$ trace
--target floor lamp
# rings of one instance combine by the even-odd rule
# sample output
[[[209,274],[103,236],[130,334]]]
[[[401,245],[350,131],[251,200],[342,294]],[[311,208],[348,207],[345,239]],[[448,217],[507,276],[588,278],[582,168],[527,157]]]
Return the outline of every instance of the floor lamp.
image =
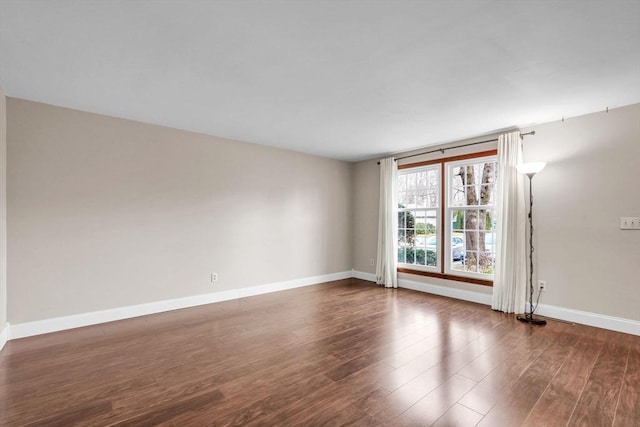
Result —
[[[533,241],[533,221],[532,217],[533,207],[532,182],[534,175],[542,170],[546,164],[545,162],[531,162],[517,165],[517,170],[521,173],[528,176],[529,180],[529,195],[530,201],[528,219],[529,217],[529,259],[530,263],[528,284],[529,286],[529,311],[522,315],[517,316],[517,320],[534,325],[546,325],[546,321],[541,319],[534,318],[533,314],[534,310],[533,303],[533,295],[534,291],[533,284],[533,254],[534,250]]]

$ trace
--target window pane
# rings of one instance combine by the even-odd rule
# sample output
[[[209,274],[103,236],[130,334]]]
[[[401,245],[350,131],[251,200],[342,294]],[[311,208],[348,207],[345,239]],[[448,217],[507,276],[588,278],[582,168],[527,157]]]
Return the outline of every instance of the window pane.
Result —
[[[399,247],[403,247],[406,246],[406,231],[402,229],[398,231],[398,245]]]
[[[424,236],[426,232],[426,212],[424,211],[416,211],[415,214],[415,224],[416,234],[420,236]]]
[[[476,186],[472,185],[470,186],[466,186],[465,189],[465,205],[470,206],[474,206],[478,204],[478,194]]]
[[[439,205],[439,193],[437,192],[429,192],[427,196],[427,202],[426,206],[429,207],[438,207]]]
[[[495,253],[495,242],[496,234],[488,232],[486,233],[479,233],[479,239],[481,243],[478,250],[488,251],[487,252]]]
[[[398,187],[397,188],[399,192],[403,192],[406,191],[406,182],[407,182],[406,178],[406,174],[399,174],[397,178],[397,183]]]
[[[478,272],[485,274],[493,274],[494,268],[494,254],[487,252],[480,252],[478,260],[478,268],[479,266]]]
[[[465,229],[468,230],[477,230],[478,228],[478,211],[476,210],[466,210],[465,213]]]
[[[463,186],[457,186],[452,188],[452,192],[451,197],[452,205],[456,207],[461,206],[465,206],[466,204],[466,198],[464,188]]]
[[[492,242],[491,233],[480,232],[479,234],[478,232],[478,245],[477,249],[481,251],[491,250],[489,245],[492,245]]]
[[[415,264],[424,266],[425,264],[426,266],[425,257],[425,249],[421,248],[416,248],[415,251]]]
[[[451,217],[452,229],[455,231],[463,230],[464,228],[464,211],[462,210],[453,210],[452,213]]]
[[[418,189],[425,189],[427,185],[427,172],[425,171],[421,171],[416,174],[417,186]]]
[[[435,267],[436,265],[437,267],[437,251],[431,250],[427,250],[426,257],[426,265]]]
[[[399,247],[398,250],[398,262],[400,263],[404,263],[406,259],[405,254],[405,248],[403,247]]]
[[[464,235],[461,233],[457,233],[452,235],[450,247],[449,252],[448,251],[452,263],[463,263],[465,256],[465,250],[466,252],[465,246]]]
[[[452,187],[458,186],[462,186],[463,184],[463,179],[461,175],[461,171],[464,169],[460,167],[454,167],[452,168],[451,169],[451,179]]]
[[[488,209],[483,211],[484,217],[484,221],[485,227],[482,229],[490,231],[495,231],[496,229],[496,225],[495,210],[493,209]]]
[[[407,174],[407,189],[411,190],[415,190],[416,186],[416,174],[414,173],[409,173],[411,174]]]
[[[407,192],[405,191],[398,193],[398,203],[400,208],[404,208],[406,207],[408,202],[407,199]]]
[[[428,181],[432,187],[436,187],[439,185],[437,185],[439,181],[439,171],[435,169],[432,169],[428,170],[427,175]]]
[[[468,251],[466,252],[465,263],[465,271],[476,272],[477,270],[477,252],[473,251]]]
[[[406,208],[415,208],[416,206],[416,196],[414,191],[408,191],[405,196],[404,200],[406,200],[404,204]]]
[[[433,210],[429,210],[431,211],[426,211],[425,229],[425,233],[427,236],[436,234],[437,222],[437,211]]]
[[[412,229],[407,229],[406,232],[406,242],[408,246],[414,246],[415,242],[415,231]]]

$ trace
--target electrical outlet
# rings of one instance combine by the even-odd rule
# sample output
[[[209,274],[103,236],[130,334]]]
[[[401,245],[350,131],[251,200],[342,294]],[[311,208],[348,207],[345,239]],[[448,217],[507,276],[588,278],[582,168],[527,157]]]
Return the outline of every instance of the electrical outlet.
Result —
[[[623,230],[640,230],[640,217],[620,217],[620,229]]]
[[[214,272],[212,272],[211,275],[211,283],[216,282],[218,279],[218,274]]]
[[[372,265],[372,267],[375,263],[374,259],[370,259],[370,265]]]
[[[547,290],[547,282],[543,280],[538,280],[538,287],[539,291],[543,292]]]

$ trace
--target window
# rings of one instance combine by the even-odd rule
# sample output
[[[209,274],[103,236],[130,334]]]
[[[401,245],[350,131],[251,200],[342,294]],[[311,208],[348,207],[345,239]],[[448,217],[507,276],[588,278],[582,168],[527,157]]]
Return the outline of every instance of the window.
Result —
[[[409,272],[491,285],[495,263],[495,233],[496,228],[495,205],[495,184],[498,172],[495,151],[399,166],[398,179],[398,255],[399,271]]]
[[[439,261],[437,240],[440,233],[440,165],[407,170],[398,174],[398,262],[403,264],[416,265],[430,269],[436,269],[440,265]]]
[[[468,273],[478,273],[492,278],[495,262],[495,250],[494,246],[496,225],[495,220],[495,183],[497,171],[497,163],[495,158],[483,158],[451,163],[447,164],[448,201],[447,206],[447,217],[450,225],[447,231],[452,240],[451,252],[452,256],[447,265],[447,273],[463,272]],[[456,247],[460,248],[461,256],[461,261],[455,263]],[[459,247],[454,243],[453,239],[458,242]]]

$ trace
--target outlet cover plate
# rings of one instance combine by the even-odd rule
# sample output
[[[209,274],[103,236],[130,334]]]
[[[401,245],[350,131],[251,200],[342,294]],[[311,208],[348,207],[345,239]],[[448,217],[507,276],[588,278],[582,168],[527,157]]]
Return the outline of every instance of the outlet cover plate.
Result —
[[[620,220],[620,229],[623,230],[640,230],[640,217],[621,217]]]

